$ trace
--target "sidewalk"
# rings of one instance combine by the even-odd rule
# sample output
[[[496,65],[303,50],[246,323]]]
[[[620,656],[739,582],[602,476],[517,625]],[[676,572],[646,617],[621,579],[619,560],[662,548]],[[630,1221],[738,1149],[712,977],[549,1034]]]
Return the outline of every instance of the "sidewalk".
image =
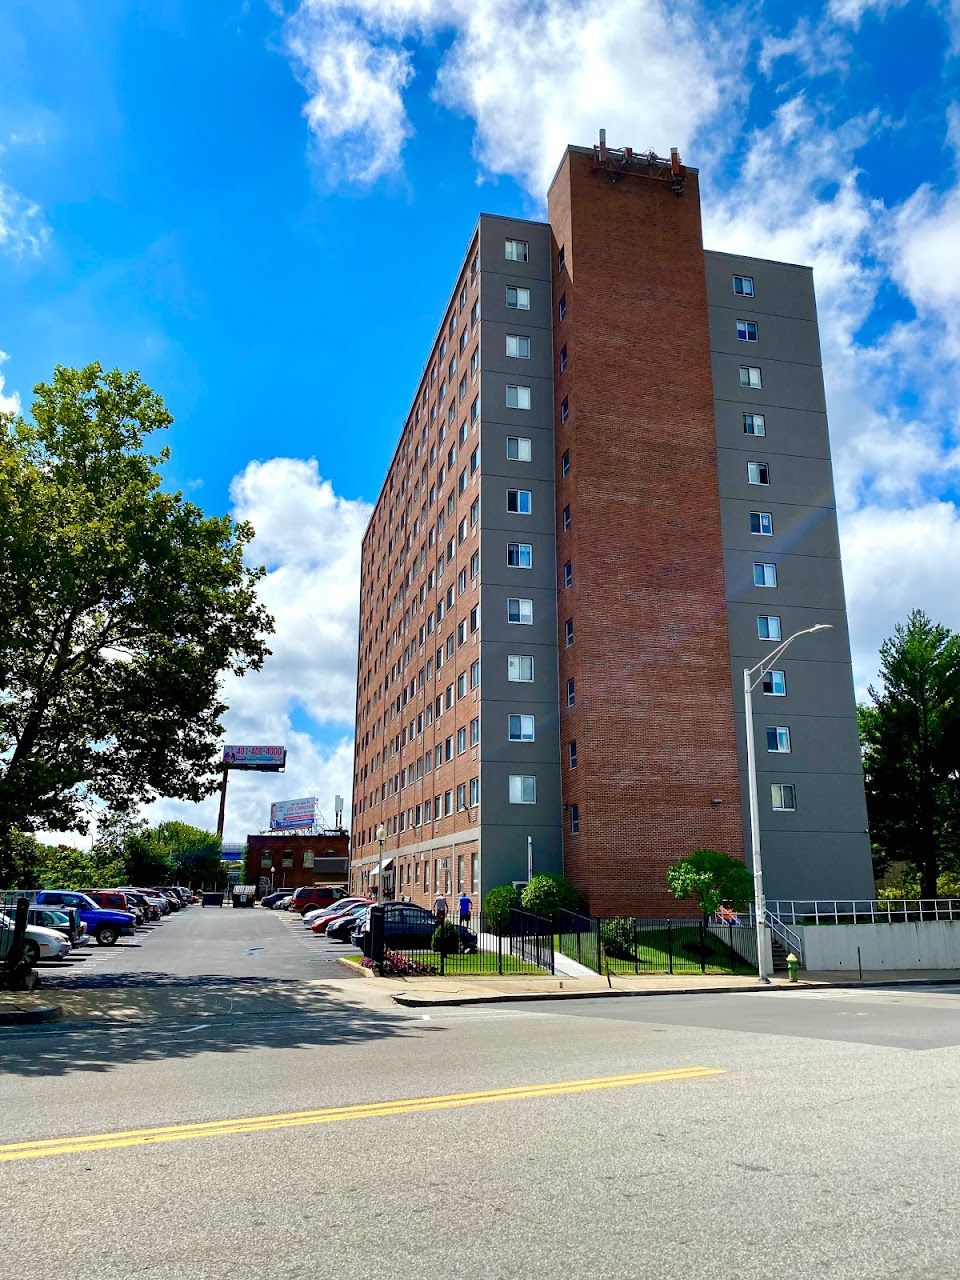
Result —
[[[864,971],[863,979],[844,971],[805,973],[793,984],[784,976],[776,975],[768,985],[761,985],[754,976],[651,975],[647,976],[613,975],[609,984],[605,977],[538,976],[373,978],[369,980],[400,1005],[408,1007],[432,1007],[545,1000],[642,997],[646,996],[733,993],[798,992],[829,988],[942,985],[960,984],[960,970],[925,970],[921,971]]]

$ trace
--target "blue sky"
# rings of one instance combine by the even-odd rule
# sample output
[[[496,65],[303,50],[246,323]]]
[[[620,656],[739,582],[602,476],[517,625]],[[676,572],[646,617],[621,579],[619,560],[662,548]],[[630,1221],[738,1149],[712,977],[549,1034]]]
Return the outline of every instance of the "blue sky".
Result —
[[[170,477],[211,510],[233,509],[256,523],[258,552],[271,568],[264,595],[279,619],[274,659],[263,675],[232,690],[231,736],[288,741],[291,764],[285,779],[240,779],[230,798],[232,835],[258,828],[269,800],[316,792],[329,813],[334,791],[349,792],[353,649],[359,537],[469,233],[480,210],[541,217],[543,192],[566,142],[591,143],[602,124],[612,144],[680,151],[701,169],[707,246],[813,263],[816,273],[856,670],[861,686],[873,676],[876,645],[914,604],[958,628],[960,329],[960,109],[957,105],[959,0],[829,0],[819,3],[702,4],[667,0],[243,0],[8,0],[0,9],[0,290],[0,404],[29,406],[30,388],[57,363],[138,367],[175,413]],[[376,367],[357,361],[373,344]]]

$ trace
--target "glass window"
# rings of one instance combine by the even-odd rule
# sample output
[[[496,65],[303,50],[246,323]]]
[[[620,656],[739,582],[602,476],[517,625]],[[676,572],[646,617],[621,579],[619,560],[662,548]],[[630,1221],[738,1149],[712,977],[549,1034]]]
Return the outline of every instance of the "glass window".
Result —
[[[506,334],[506,356],[514,358],[530,358],[531,354],[531,341],[530,336]]]
[[[748,461],[748,483],[755,485],[769,485],[769,467],[767,463],[752,461]]]
[[[762,640],[781,641],[781,620],[779,616],[763,615],[759,615],[757,621],[758,638]]]
[[[519,714],[509,714],[508,719],[508,736],[510,741],[535,741],[535,721],[533,715]]]
[[[573,580],[572,562],[568,561],[563,565],[562,577],[563,587],[568,588],[572,586]]]
[[[532,682],[534,678],[534,657],[527,655],[508,655],[508,680],[515,682]]]
[[[470,721],[470,746],[476,746],[479,742],[479,716]]]
[[[765,436],[765,418],[763,414],[751,413],[743,413],[743,429],[745,434],[760,437]]]
[[[568,350],[565,344],[561,349],[559,356],[559,368],[562,373],[565,370],[568,364]]]
[[[457,754],[460,755],[465,753],[467,748],[467,730],[465,726],[458,729],[457,734]]]
[[[507,598],[507,619],[509,623],[533,624],[533,602],[529,599]]]
[[[755,296],[754,289],[754,281],[752,277],[735,275],[733,277],[733,289],[734,293],[740,296],[751,297]]]
[[[565,293],[560,298],[558,305],[558,316],[560,321],[563,321],[565,317],[567,309]]]
[[[507,512],[527,515],[532,513],[532,491],[519,490],[507,489]]]
[[[737,339],[743,341],[758,341],[758,326],[756,322],[737,319],[736,323]]]
[[[530,438],[516,437],[508,437],[506,444],[506,455],[508,460],[527,462],[531,461],[532,455],[532,443]]]
[[[763,693],[773,696],[786,696],[786,690],[785,673],[781,670],[770,670],[763,676],[761,686]]]
[[[575,680],[571,678],[566,681],[566,702],[568,707],[573,707],[576,701],[575,694]]]
[[[562,527],[563,531],[568,531],[571,527],[572,522],[571,515],[571,509],[569,503],[563,507],[562,514]]]
[[[753,389],[760,389],[762,385],[761,369],[757,367],[740,366],[739,371],[739,377],[741,386]]]
[[[470,686],[472,690],[480,686],[480,660],[476,659],[471,663],[470,672]]]
[[[572,619],[566,619],[564,626],[564,636],[565,646],[568,647],[572,646],[574,638],[574,625]]]
[[[768,752],[781,753],[791,753],[790,728],[785,726],[767,726],[766,731],[766,748]]]
[[[774,811],[783,812],[796,810],[796,792],[794,784],[771,784],[771,804]]]
[[[777,568],[775,564],[766,562],[755,562],[753,566],[753,570],[754,586],[761,587],[772,588],[777,586]]]
[[[570,805],[571,834],[579,834],[580,830],[580,820],[579,805],[575,803]]]
[[[513,543],[507,543],[507,566],[528,569],[532,568],[533,549],[531,544]]]
[[[515,409],[528,410],[531,408],[531,393],[530,388],[525,386],[506,385],[506,403],[507,407]]]
[[[508,309],[526,310],[530,310],[530,290],[527,288],[508,286],[506,288],[506,305]]]
[[[536,804],[536,777],[529,775],[509,775],[509,803],[514,804]]]
[[[479,777],[470,778],[469,785],[469,804],[472,809],[479,804]]]
[[[577,769],[577,745],[575,740],[571,740],[568,745],[568,761],[570,769]]]
[[[505,260],[520,262],[527,262],[529,257],[529,242],[515,239],[505,239]]]
[[[772,514],[767,512],[750,512],[750,529],[751,533],[760,535],[769,536],[773,535],[773,523]]]
[[[568,397],[564,397],[560,406],[560,419],[562,424],[568,423],[569,415],[569,402]]]

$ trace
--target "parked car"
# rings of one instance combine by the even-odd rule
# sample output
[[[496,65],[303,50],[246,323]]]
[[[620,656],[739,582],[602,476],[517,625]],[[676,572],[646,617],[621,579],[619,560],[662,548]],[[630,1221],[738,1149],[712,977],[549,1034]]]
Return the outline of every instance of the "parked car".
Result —
[[[100,906],[107,909],[130,912],[134,917],[135,923],[139,928],[144,922],[144,917],[142,909],[132,901],[125,891],[113,890],[84,889],[82,892]]]
[[[409,904],[390,903],[385,905],[385,946],[392,950],[429,950],[436,926],[435,915],[425,908]],[[354,931],[352,939],[365,953],[369,955],[369,907],[363,914],[361,923]],[[458,933],[461,952],[473,953],[478,949],[477,935],[463,926],[454,925]]]
[[[320,934],[324,933],[331,923],[338,921],[347,915],[353,914],[357,911],[366,909],[370,904],[370,900],[356,899],[344,900],[343,906],[339,903],[315,916],[309,926],[313,932]],[[306,922],[311,917],[305,917]]]
[[[28,924],[25,935],[23,957],[26,964],[34,966],[42,959],[62,959],[69,954],[71,947],[66,937],[59,931]],[[15,925],[13,917],[0,912],[0,938],[7,940],[4,944],[5,950],[12,944],[13,932]]]
[[[272,891],[261,899],[260,905],[265,908],[269,909],[273,909],[277,908],[283,899],[292,896],[292,890],[288,888],[280,888],[282,889]]]
[[[157,919],[161,919],[170,913],[170,904],[169,900],[165,895],[157,893],[155,890],[143,888],[135,886],[132,890],[145,898],[148,903],[156,909]],[[124,886],[124,892],[129,891]]]
[[[328,906],[315,908],[304,913],[302,918],[305,927],[311,928],[321,918],[329,919],[333,915],[342,914],[358,905],[369,905],[372,899],[353,897],[346,897],[340,899]]]
[[[170,887],[154,887],[154,891],[162,895],[167,899],[171,912],[177,912],[182,909],[183,904],[179,896]]]
[[[121,936],[133,936],[135,932],[134,917],[128,912],[122,912],[100,908],[95,902],[84,894],[76,891],[54,890],[40,890],[36,896],[36,906],[71,906],[76,908],[80,918],[87,927],[88,932],[97,939],[98,945],[113,946]]]
[[[128,907],[132,909],[131,904],[139,909],[146,924],[160,919],[160,908],[155,902],[151,902],[146,895],[131,889],[123,889],[128,902]]]
[[[325,885],[315,885],[307,887],[298,888],[293,895],[293,899],[289,909],[298,912],[302,915],[312,908],[328,906],[347,896],[345,891],[341,886]]]
[[[337,918],[325,926],[325,936],[336,941],[349,942],[354,931],[362,921],[366,910],[365,906],[358,906],[351,911]]]
[[[81,946],[89,943],[91,939],[87,933],[86,926],[77,916],[75,912],[62,911],[51,907],[40,907],[32,906],[28,908],[27,921],[29,925],[54,930],[61,933],[73,947]]]

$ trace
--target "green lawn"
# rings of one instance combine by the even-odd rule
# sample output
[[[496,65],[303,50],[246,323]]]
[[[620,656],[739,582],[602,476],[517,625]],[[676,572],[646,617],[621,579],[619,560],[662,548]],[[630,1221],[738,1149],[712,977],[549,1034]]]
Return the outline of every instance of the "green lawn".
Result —
[[[697,926],[693,925],[688,929],[675,927],[672,931],[643,929],[639,934],[638,961],[620,956],[607,955],[602,966],[598,961],[595,934],[582,934],[579,939],[574,935],[555,936],[555,949],[569,958],[576,960],[597,972],[605,972],[607,963],[612,974],[646,974],[671,972],[671,947],[673,952],[672,969],[673,974],[694,974],[705,973],[709,975],[748,974],[754,972],[754,966],[742,959],[713,934],[707,934],[705,941],[706,953],[705,964],[702,969]]]
[[[448,955],[445,960],[443,976],[452,977],[475,975],[498,975],[497,955],[495,951],[481,950],[472,954]],[[547,971],[518,958],[504,953],[502,960],[502,972],[503,976],[522,975],[544,976]],[[434,967],[439,977],[440,956],[432,952],[419,950],[411,953],[403,951],[397,953],[422,964]],[[362,955],[343,957],[352,963],[361,964]]]

